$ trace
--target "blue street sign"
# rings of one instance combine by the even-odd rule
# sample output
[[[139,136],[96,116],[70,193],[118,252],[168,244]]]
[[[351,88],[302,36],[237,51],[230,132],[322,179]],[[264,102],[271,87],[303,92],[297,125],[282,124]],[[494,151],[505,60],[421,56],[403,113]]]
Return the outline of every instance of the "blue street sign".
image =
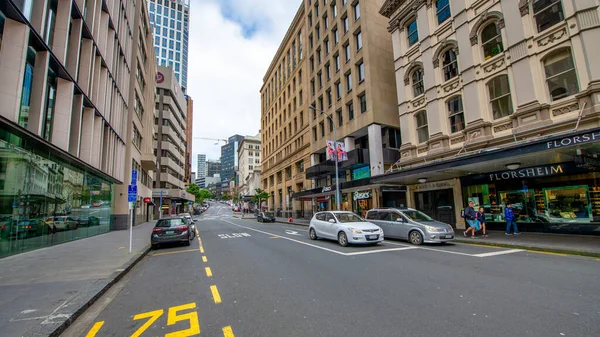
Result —
[[[128,188],[128,202],[136,202],[137,198],[137,186],[135,185],[129,185]]]
[[[137,177],[138,171],[136,170],[132,170],[131,181],[131,185],[137,185]]]

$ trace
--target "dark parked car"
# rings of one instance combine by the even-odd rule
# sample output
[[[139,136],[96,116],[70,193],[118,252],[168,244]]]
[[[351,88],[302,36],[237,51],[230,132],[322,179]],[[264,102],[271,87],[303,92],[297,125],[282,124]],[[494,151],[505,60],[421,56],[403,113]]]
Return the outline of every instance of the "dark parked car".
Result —
[[[17,222],[12,220],[10,220],[2,225],[0,228],[0,236],[4,239],[14,238],[15,239],[23,239],[32,237],[42,235],[48,234],[52,232],[49,224],[42,220],[28,219],[30,220],[21,220]]]
[[[94,216],[81,216],[78,218],[78,222],[79,226],[86,226],[84,227],[93,226],[99,226],[100,224],[100,219]]]
[[[193,239],[193,235],[190,224],[182,217],[170,217],[158,220],[152,231],[151,238],[151,245],[153,249],[157,249],[160,244],[165,243],[182,243],[188,247]]]
[[[273,222],[273,224],[276,220],[274,214],[271,212],[259,212],[257,216],[257,221],[260,222]]]

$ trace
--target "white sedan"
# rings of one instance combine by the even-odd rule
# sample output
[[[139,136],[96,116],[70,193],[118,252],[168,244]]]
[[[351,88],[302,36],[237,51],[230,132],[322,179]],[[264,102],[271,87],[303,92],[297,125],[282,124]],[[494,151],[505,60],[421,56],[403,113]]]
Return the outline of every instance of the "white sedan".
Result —
[[[336,211],[329,211],[325,212],[319,212],[314,215],[310,222],[309,229],[309,233],[310,239],[315,240],[320,237],[328,239],[337,240],[340,245],[345,247],[349,244],[376,244],[384,240],[384,234],[382,229],[376,225],[363,219],[352,212]]]

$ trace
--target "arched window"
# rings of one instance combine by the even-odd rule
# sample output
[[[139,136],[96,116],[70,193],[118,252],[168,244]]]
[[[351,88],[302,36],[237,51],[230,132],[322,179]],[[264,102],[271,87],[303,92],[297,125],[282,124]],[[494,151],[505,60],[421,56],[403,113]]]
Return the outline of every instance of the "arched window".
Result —
[[[442,61],[444,77],[445,81],[447,81],[459,75],[458,67],[456,50],[450,49],[443,53],[442,57]]]
[[[513,113],[513,108],[508,77],[507,75],[502,75],[493,79],[488,83],[488,87],[491,105],[493,114],[493,118],[496,119],[508,116]]]
[[[427,118],[426,111],[421,111],[416,114],[415,115],[417,130],[417,134],[418,142],[421,143],[425,142],[429,139],[428,124]]]
[[[481,34],[482,46],[485,60],[490,58],[503,52],[503,46],[501,33],[499,28],[497,22],[492,22],[483,28]]]
[[[465,126],[464,117],[464,113],[462,101],[462,96],[455,96],[454,98],[450,99],[447,103],[448,112],[449,116],[451,130],[452,134],[463,130]]]
[[[561,0],[534,0],[532,6],[538,32],[541,32],[564,20],[564,17]]]
[[[576,72],[570,49],[566,49],[552,54],[545,58],[544,63],[544,67],[547,85],[552,100],[556,100],[576,94],[579,90]]]
[[[412,74],[412,85],[414,97],[416,97],[424,93],[423,76],[423,69],[421,68],[417,68]]]

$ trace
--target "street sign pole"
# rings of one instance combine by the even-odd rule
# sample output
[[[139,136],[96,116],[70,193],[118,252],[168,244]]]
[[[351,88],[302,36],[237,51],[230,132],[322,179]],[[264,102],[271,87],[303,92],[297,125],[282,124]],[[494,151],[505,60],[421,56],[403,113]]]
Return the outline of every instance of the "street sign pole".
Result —
[[[161,188],[160,192],[160,196],[159,209],[159,219],[163,218],[162,217],[162,205],[163,201],[162,194],[163,196],[163,191]]]
[[[128,201],[130,214],[129,217],[129,252],[131,255],[132,251],[132,243],[133,229],[132,231],[134,219],[133,221],[135,203],[137,199],[137,186],[136,184],[132,184],[128,186]],[[133,171],[134,172],[137,172],[132,170],[132,175],[134,175]],[[132,183],[136,181],[132,179]]]
[[[129,236],[129,252],[131,255],[132,251],[132,247],[133,229],[132,231],[133,225],[133,220],[134,210],[132,206],[134,204],[130,203],[130,217]]]

